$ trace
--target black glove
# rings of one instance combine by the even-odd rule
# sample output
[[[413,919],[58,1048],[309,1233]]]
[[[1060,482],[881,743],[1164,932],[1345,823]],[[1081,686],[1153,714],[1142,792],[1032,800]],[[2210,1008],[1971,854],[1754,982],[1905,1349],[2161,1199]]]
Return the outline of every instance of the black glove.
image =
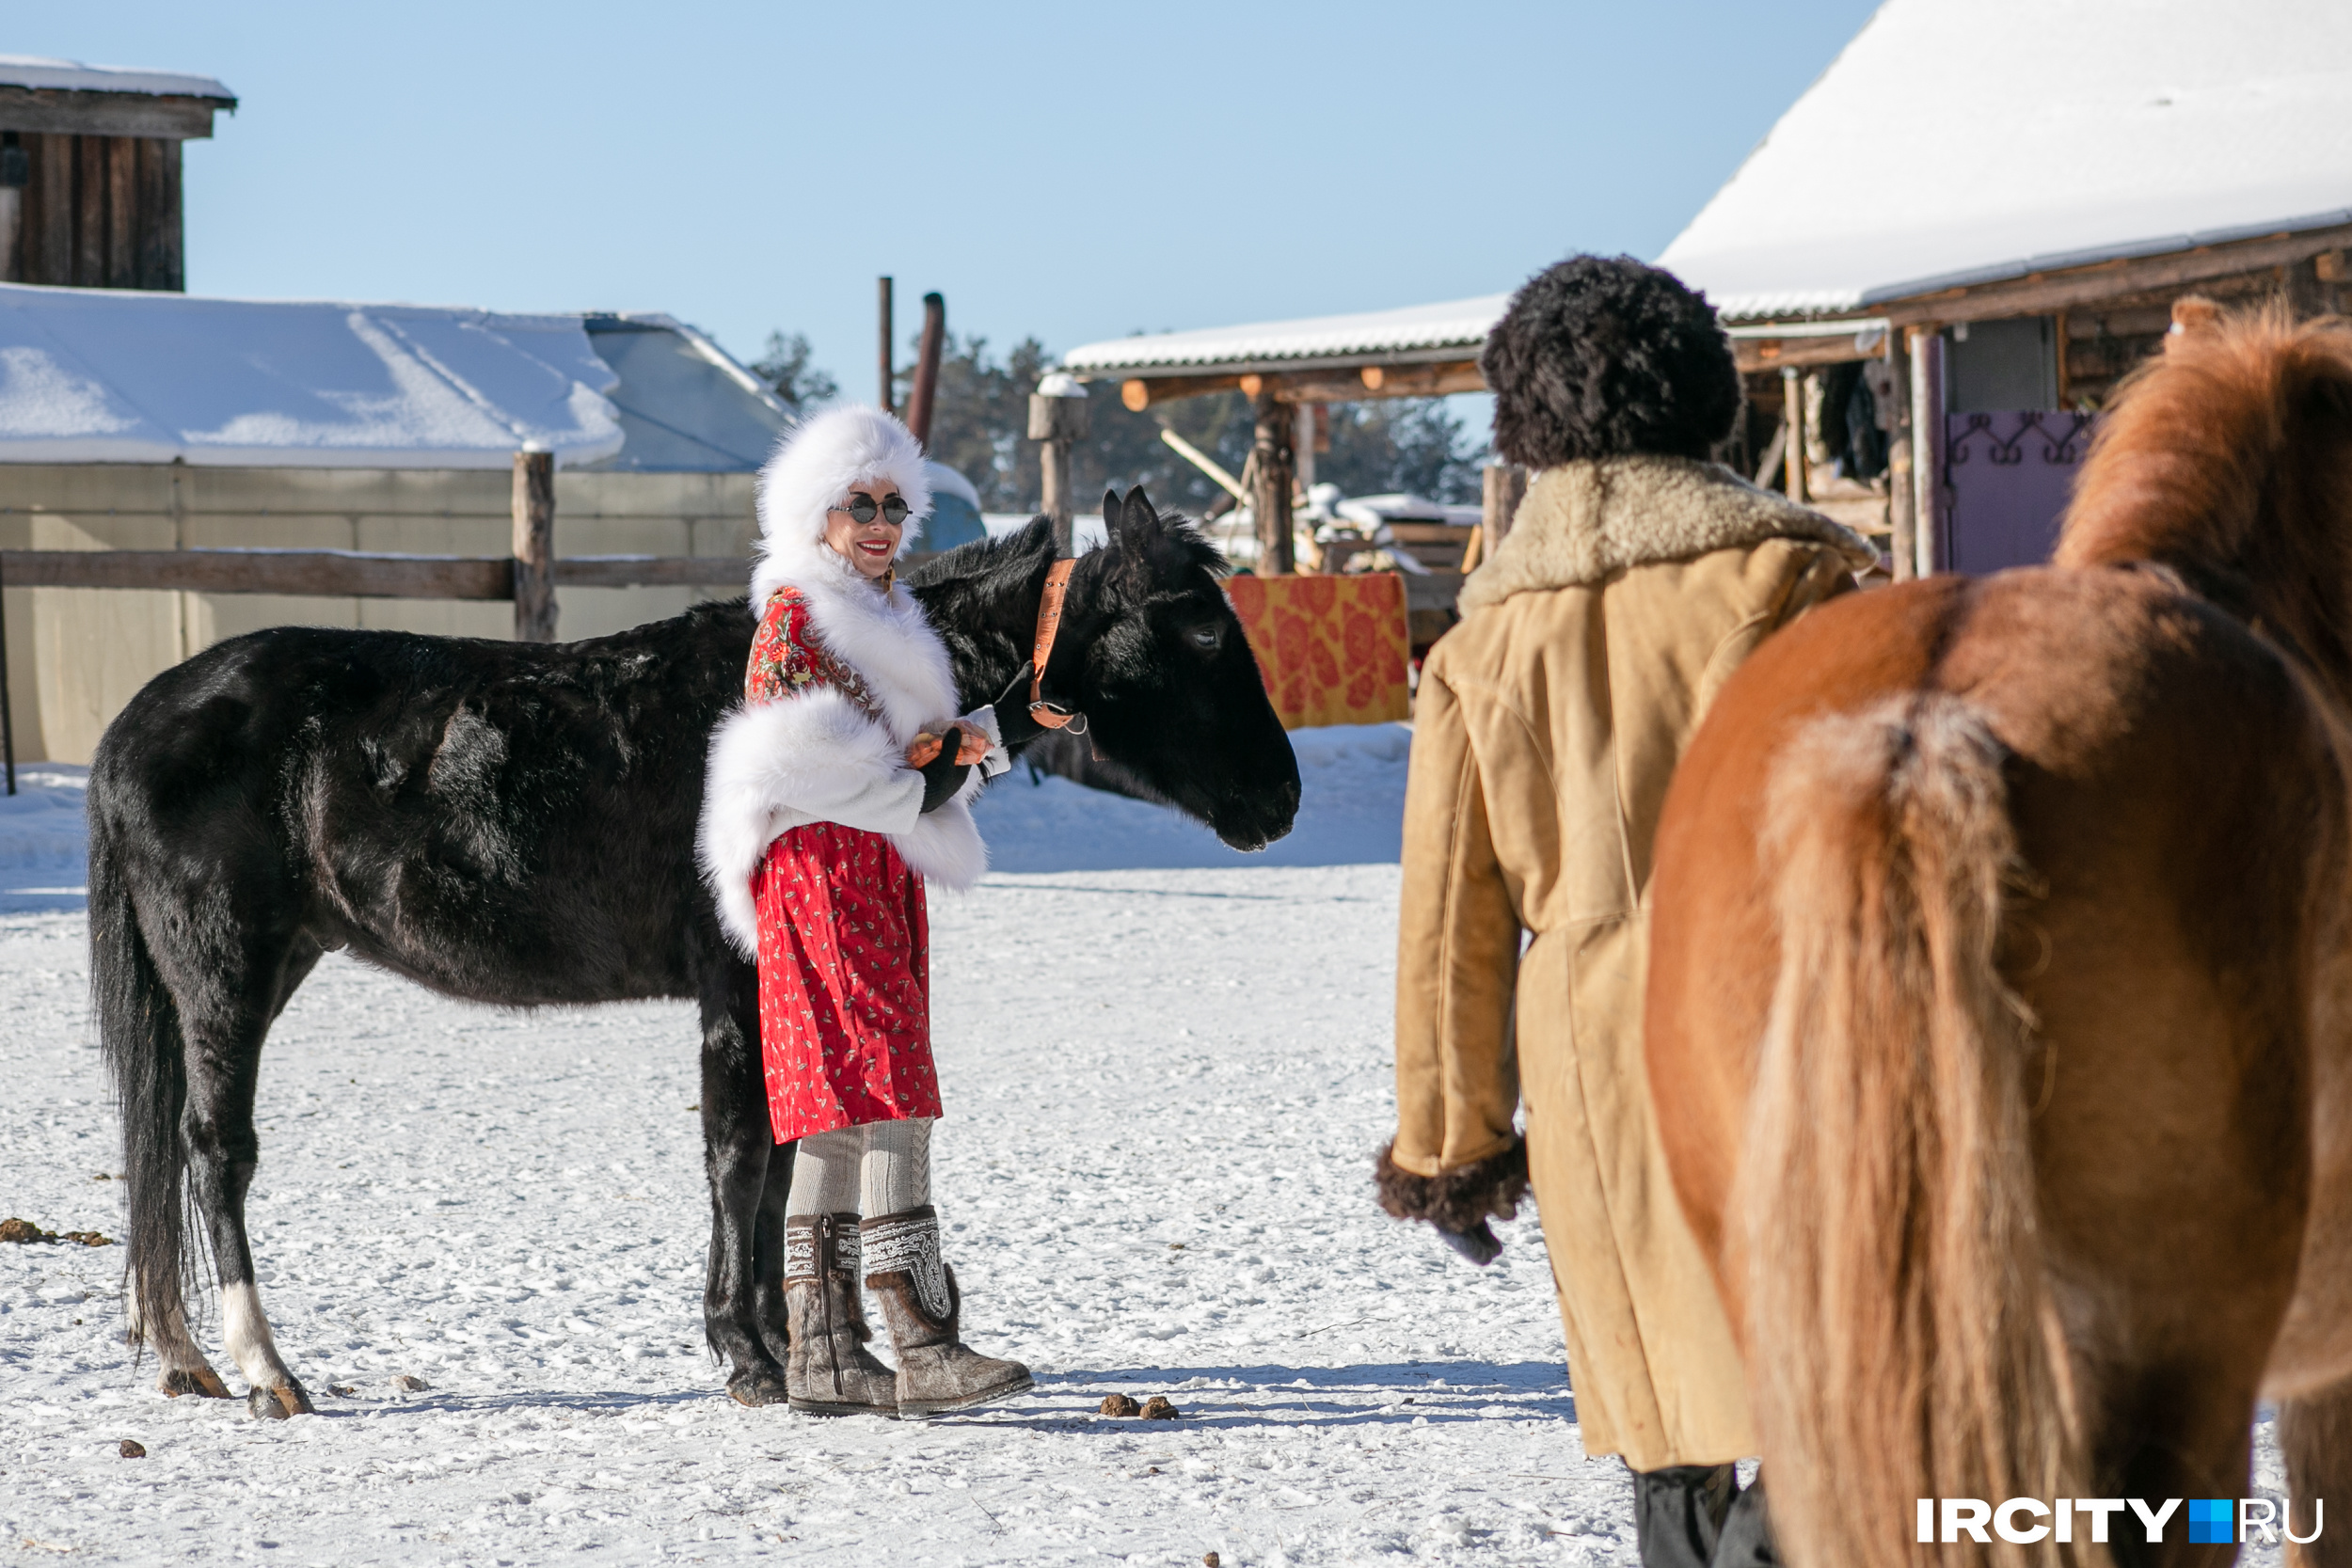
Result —
[[[947,802],[963,784],[971,766],[956,761],[961,743],[961,726],[950,725],[945,734],[938,755],[919,769],[924,781],[924,792],[920,814],[928,815]]]
[[[1044,733],[1045,728],[1030,715],[1028,689],[1035,666],[1031,661],[1025,664],[993,704],[1002,743],[1009,749],[1026,742]]]
[[[1502,1250],[1500,1243],[1486,1221],[1482,1219],[1469,1231],[1455,1231],[1432,1223],[1438,1236],[1451,1249],[1476,1265],[1485,1266],[1492,1262]]]

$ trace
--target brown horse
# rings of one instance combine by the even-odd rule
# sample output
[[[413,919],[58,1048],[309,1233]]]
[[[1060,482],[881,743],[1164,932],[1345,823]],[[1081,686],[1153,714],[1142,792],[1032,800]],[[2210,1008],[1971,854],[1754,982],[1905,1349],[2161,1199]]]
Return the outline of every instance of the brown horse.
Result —
[[[1917,582],[1833,602],[1773,640],[1727,685],[1676,777],[1658,838],[1646,1045],[1652,1089],[1677,1186],[1740,1334],[1782,1543],[1801,1568],[2041,1561],[2224,1562],[2235,1546],[2190,1544],[2185,1500],[2152,1544],[2135,1513],[2067,1509],[2074,1542],[2059,1545],[2054,1499],[2242,1497],[2257,1397],[2281,1400],[2295,1534],[2309,1534],[2319,1498],[2342,1509],[2305,1560],[2352,1561],[2352,326],[2185,304],[2169,351],[2123,389],[2092,447],[2051,567]],[[2039,1499],[1976,1539],[1917,1541],[1920,1499]]]

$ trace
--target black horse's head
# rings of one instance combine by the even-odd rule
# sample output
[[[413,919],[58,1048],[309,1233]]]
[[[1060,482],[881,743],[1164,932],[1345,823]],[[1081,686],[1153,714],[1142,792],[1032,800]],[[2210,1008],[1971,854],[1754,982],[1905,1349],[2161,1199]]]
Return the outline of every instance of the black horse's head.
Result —
[[[1220,554],[1182,517],[1160,518],[1139,489],[1105,499],[1106,546],[1077,559],[1043,682],[1043,695],[1057,705],[1085,714],[1084,723],[1015,745],[1049,770],[1179,808],[1211,827],[1227,846],[1258,849],[1290,831],[1301,795],[1296,763],[1237,618],[1218,584],[1228,568]],[[1039,597],[1056,554],[1052,524],[1041,516],[1017,535],[953,549],[915,569],[909,580],[948,646],[964,699],[974,706],[996,697],[1031,652]]]
[[[1093,754],[1117,771],[1131,792],[1164,800],[1209,825],[1230,847],[1255,850],[1290,832],[1301,796],[1296,762],[1241,626],[1218,583],[1229,568],[1219,552],[1181,517],[1160,518],[1140,487],[1104,498],[1107,547],[1081,558],[1073,574],[1070,618],[1047,671],[1047,696],[1068,693],[1073,674]]]

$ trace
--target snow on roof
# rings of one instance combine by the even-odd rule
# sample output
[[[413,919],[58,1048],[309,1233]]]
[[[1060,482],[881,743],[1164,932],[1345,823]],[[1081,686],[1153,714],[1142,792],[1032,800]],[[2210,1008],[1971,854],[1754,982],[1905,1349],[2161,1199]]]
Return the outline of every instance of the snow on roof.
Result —
[[[1061,356],[1063,367],[1083,375],[1138,374],[1154,370],[1179,370],[1191,373],[1306,369],[1356,364],[1364,361],[1475,356],[1509,301],[1506,293],[1466,300],[1374,312],[1130,337],[1084,345]]]
[[[580,316],[502,314],[465,309],[322,302],[261,302],[191,297],[175,293],[0,285],[0,462],[183,462],[215,466],[500,467],[526,444],[556,452],[559,463],[583,463],[618,451],[624,434],[607,396],[619,379],[594,349]]]
[[[1850,310],[1933,290],[2123,256],[2159,254],[2216,241],[2352,222],[2352,5],[2325,0],[1888,0],[1658,261],[1707,293],[1726,317],[1756,317]]]
[[[220,81],[205,76],[125,67],[92,66],[62,58],[0,54],[0,86],[40,89],[134,93],[207,98],[233,105],[236,98]]]

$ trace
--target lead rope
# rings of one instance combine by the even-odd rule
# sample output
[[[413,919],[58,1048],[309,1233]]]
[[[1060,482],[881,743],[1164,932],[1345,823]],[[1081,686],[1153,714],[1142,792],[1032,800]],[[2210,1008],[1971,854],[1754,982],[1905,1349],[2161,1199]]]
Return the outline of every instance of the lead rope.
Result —
[[[1075,724],[1072,734],[1085,734],[1089,726],[1084,714],[1044,700],[1041,688],[1042,677],[1053,650],[1076,555],[1074,519],[1054,523],[1057,557],[1049,569],[1040,605],[1033,651],[1029,710],[1032,720],[1043,727],[1058,731]]]

